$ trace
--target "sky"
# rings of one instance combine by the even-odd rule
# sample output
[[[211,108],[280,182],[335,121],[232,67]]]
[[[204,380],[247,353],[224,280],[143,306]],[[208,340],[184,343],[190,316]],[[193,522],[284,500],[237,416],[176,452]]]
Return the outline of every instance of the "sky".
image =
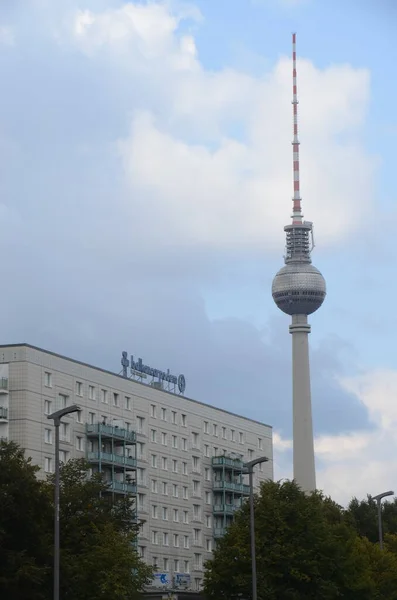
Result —
[[[297,32],[301,186],[305,219],[313,221],[316,246],[312,258],[327,280],[327,297],[321,309],[310,317],[312,393],[318,487],[340,503],[397,488],[397,360],[395,350],[397,319],[393,301],[397,296],[395,229],[395,146],[397,138],[396,110],[397,6],[393,0],[243,0],[144,1],[96,0],[3,0],[0,5],[0,246],[2,344],[25,342],[118,372],[122,349],[157,368],[186,374],[186,395],[270,424],[274,430],[275,478],[292,477],[291,343],[288,317],[277,310],[271,296],[271,280],[283,264],[284,226],[290,221],[292,190],[291,32]]]

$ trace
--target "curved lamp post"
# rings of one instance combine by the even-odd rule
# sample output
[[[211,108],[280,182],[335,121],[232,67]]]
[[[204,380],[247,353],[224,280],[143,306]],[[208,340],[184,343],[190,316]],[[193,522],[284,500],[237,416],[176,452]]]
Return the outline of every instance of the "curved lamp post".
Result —
[[[255,526],[254,505],[253,473],[254,466],[261,464],[270,460],[266,457],[259,457],[243,464],[243,473],[249,475],[250,501],[250,531],[251,553],[252,577],[252,600],[257,600],[257,585],[256,562]]]
[[[54,600],[59,600],[59,565],[60,543],[60,530],[59,515],[60,493],[60,472],[59,449],[60,443],[59,430],[62,417],[75,412],[79,412],[81,408],[75,404],[59,410],[47,416],[47,418],[54,421],[55,431],[55,480],[54,503],[54,577],[54,585],[53,596]]]
[[[373,501],[374,499],[377,503],[378,515],[379,539],[379,543],[380,549],[383,549],[383,540],[382,523],[381,502],[383,498],[394,495],[394,491],[388,491],[373,497]]]

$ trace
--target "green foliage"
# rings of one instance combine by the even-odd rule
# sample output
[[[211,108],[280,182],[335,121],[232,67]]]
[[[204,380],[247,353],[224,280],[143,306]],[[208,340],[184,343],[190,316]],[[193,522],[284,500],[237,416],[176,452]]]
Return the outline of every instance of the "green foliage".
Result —
[[[61,467],[60,541],[61,545],[60,570],[60,597],[64,600],[134,600],[151,577],[152,570],[140,560],[134,546],[137,532],[130,500],[123,498],[113,505],[106,493],[106,485],[99,475],[87,477],[88,464],[83,460],[70,461]],[[49,477],[47,482],[37,480],[38,468],[33,466],[16,444],[2,442],[0,446],[0,565],[0,598],[8,600],[48,600],[52,599],[53,556],[54,476]]]
[[[353,498],[348,507],[346,515],[349,520],[353,525],[360,536],[368,538],[368,540],[374,543],[378,542],[379,537],[378,528],[377,503],[373,500],[371,496],[367,496],[366,500],[359,501],[357,498]],[[397,534],[397,498],[393,502],[383,501],[381,505],[383,533]]]
[[[277,483],[267,482],[261,485],[260,493],[255,500],[255,521],[259,600],[284,600],[317,599],[328,600],[343,597],[353,600],[369,600],[376,597],[372,595],[374,586],[369,566],[369,557],[357,549],[358,538],[356,533],[346,520],[343,510],[330,499],[317,493],[307,496],[292,482]],[[212,560],[206,564],[205,590],[209,598],[230,600],[241,594],[241,598],[251,598],[251,570],[249,516],[249,507],[247,503],[236,516],[235,521],[217,547]]]

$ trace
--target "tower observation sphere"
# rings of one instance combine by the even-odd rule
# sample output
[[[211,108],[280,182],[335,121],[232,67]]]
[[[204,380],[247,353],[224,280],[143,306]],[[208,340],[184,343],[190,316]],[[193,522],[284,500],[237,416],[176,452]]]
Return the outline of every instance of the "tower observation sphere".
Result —
[[[298,314],[308,315],[314,313],[323,303],[326,293],[326,286],[325,281],[319,270],[309,263],[289,263],[280,269],[274,278],[272,286],[272,295],[275,302],[279,309],[290,316]]]

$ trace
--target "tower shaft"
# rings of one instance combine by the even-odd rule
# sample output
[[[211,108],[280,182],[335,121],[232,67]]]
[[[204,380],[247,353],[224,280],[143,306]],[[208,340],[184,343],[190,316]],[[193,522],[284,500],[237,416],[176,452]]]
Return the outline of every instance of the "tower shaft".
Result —
[[[294,479],[303,491],[307,493],[315,491],[316,487],[315,465],[312,416],[309,353],[308,336],[310,332],[310,326],[307,319],[307,315],[293,315],[289,330],[292,335],[292,366],[293,388],[293,469]]]

